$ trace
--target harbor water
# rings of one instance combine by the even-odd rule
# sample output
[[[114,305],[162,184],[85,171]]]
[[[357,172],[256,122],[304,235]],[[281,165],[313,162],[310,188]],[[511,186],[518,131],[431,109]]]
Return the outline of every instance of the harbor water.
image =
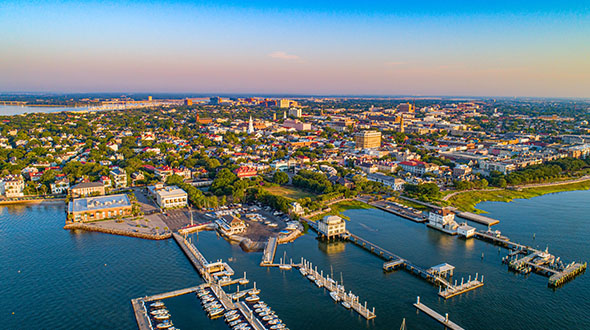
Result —
[[[589,329],[590,281],[587,273],[557,289],[548,288],[546,277],[535,274],[525,276],[510,272],[500,259],[508,252],[491,244],[473,239],[465,241],[376,209],[346,211],[350,231],[425,268],[445,262],[456,267],[453,280],[478,274],[486,276],[483,287],[445,301],[437,295],[438,289],[431,284],[403,270],[387,273],[382,272],[382,260],[350,243],[338,242],[327,243],[318,241],[312,232],[287,245],[279,245],[274,262],[285,254],[297,263],[302,256],[329,275],[332,267],[335,280],[343,279],[345,287],[376,310],[377,317],[369,321],[333,302],[328,293],[312,284],[295,269],[286,271],[258,266],[263,253],[244,253],[238,246],[229,244],[213,232],[194,233],[191,239],[208,260],[226,260],[240,277],[245,270],[249,279],[261,289],[261,297],[291,329],[398,329],[404,317],[409,329],[442,329],[441,325],[422,313],[417,313],[412,304],[419,294],[422,302],[441,314],[448,313],[451,320],[467,329]],[[107,328],[136,329],[130,298],[174,290],[201,283],[196,272],[173,240],[153,241],[84,232],[71,233],[62,229],[64,214],[63,205],[4,206],[0,210],[0,300],[0,322],[9,329],[62,328]],[[478,205],[501,223],[494,227],[515,241],[544,249],[548,245],[549,251],[569,262],[590,259],[590,221],[590,191],[577,191],[548,195],[510,203],[488,202]],[[223,320],[208,320],[194,294],[165,300],[175,325],[182,329],[228,329]]]

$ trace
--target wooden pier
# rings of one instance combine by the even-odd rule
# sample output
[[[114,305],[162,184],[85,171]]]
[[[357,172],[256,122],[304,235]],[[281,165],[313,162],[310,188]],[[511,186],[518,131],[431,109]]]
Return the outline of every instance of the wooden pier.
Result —
[[[387,201],[378,201],[369,204],[381,210],[418,223],[424,223],[428,221],[428,219],[420,216],[417,216],[416,213],[391,203]]]
[[[575,263],[565,268],[565,270],[559,273],[552,275],[549,279],[548,285],[551,287],[557,287],[574,278],[585,271],[587,267],[587,263],[586,262],[582,264],[580,263]]]
[[[339,301],[348,303],[353,310],[368,320],[372,319],[376,317],[374,306],[371,311],[367,306],[367,302],[365,301],[364,305],[360,303],[360,298],[351,292],[347,293],[342,283],[339,283],[326,275],[324,277],[323,271],[318,272],[316,267],[314,268],[312,264],[306,260],[302,258],[301,264],[298,266],[306,271],[308,275],[312,275],[316,281],[319,281],[320,286],[327,289],[331,292],[336,292],[339,299]]]
[[[183,237],[174,232],[173,237],[177,243],[183,251],[193,265],[206,282],[212,282],[213,280],[211,276],[207,270],[207,266],[209,263],[205,258],[196,248],[193,244],[189,242]]]
[[[455,323],[449,320],[448,313],[443,316],[438,313],[420,302],[420,298],[418,295],[416,303],[413,304],[415,307],[429,316],[436,320],[442,324],[446,327],[453,330],[464,330],[464,329]]]
[[[145,306],[144,302],[141,298],[137,298],[131,300],[136,320],[139,330],[152,330],[153,326],[149,317],[148,318],[147,310]]]
[[[243,302],[238,302],[235,304],[237,307],[241,312],[246,320],[254,330],[266,330],[266,328],[262,323],[254,314],[250,308]]]
[[[484,285],[483,280],[483,274],[480,280],[478,280],[478,274],[476,274],[474,280],[471,280],[471,275],[465,283],[462,277],[461,282],[458,286],[456,280],[454,285],[448,284],[444,290],[440,288],[438,295],[446,299],[459,295],[464,293],[478,288]]]
[[[277,237],[272,236],[274,237],[270,237],[265,247],[263,254],[263,258],[260,264],[260,266],[272,266],[276,251],[276,250],[278,243]]]

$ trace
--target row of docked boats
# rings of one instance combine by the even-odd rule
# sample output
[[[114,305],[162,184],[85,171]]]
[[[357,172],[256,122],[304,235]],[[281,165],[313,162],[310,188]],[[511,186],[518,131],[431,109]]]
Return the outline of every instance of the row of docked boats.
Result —
[[[220,317],[225,310],[220,302],[215,296],[211,290],[207,288],[200,288],[196,293],[197,297],[201,300],[202,307],[207,313],[210,318],[216,318]]]
[[[170,319],[170,312],[166,309],[165,304],[161,301],[155,301],[150,304],[150,308],[149,315],[151,319],[155,321],[156,329],[160,329],[177,330],[173,325],[172,321]]]
[[[268,305],[262,301],[259,301],[254,304],[250,303],[249,306],[254,312],[256,316],[265,326],[265,328],[273,330],[283,329],[287,329],[285,325],[278,317],[274,311],[272,311]]]

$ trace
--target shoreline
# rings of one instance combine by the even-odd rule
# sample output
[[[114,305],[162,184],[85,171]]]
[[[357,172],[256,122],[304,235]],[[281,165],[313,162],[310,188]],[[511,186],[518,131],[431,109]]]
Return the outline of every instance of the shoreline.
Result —
[[[488,191],[466,191],[451,197],[447,200],[448,206],[452,206],[462,211],[478,214],[487,213],[486,211],[477,208],[477,205],[482,202],[492,201],[493,202],[510,202],[516,199],[528,199],[541,196],[548,194],[572,191],[579,191],[590,190],[590,180],[581,181],[570,183],[550,185],[517,189],[501,189],[503,190],[492,189]]]
[[[115,235],[146,239],[155,240],[163,240],[168,239],[172,237],[172,233],[170,232],[166,234],[159,235],[140,233],[122,230],[116,229],[109,229],[82,223],[73,223],[71,224],[67,224],[62,228],[68,230],[73,230],[77,229],[92,232],[98,232]]]
[[[0,201],[0,206],[10,205],[27,204],[45,204],[43,203],[52,204],[63,203],[67,199],[63,198],[56,198],[52,199],[40,199],[18,200],[4,200]]]

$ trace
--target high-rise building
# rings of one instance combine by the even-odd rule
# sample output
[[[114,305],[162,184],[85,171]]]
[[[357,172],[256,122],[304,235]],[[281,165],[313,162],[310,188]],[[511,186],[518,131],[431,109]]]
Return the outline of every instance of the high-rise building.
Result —
[[[189,106],[193,104],[193,101],[190,99],[186,98],[184,101],[184,104],[185,106]]]
[[[356,133],[355,135],[356,149],[373,149],[381,147],[381,132],[377,131],[361,131],[363,132]]]
[[[210,100],[210,104],[214,105],[218,105],[222,103],[223,101],[224,100],[220,97],[211,97]]]
[[[291,108],[293,109],[289,109],[289,116],[292,116],[297,118],[302,117],[302,110],[297,108]]]
[[[148,96],[148,101],[152,102],[150,101],[152,101],[152,96]]]
[[[397,109],[398,109],[399,112],[408,113],[413,113],[414,111],[415,110],[413,105],[409,103],[402,103],[404,104],[399,104]]]

